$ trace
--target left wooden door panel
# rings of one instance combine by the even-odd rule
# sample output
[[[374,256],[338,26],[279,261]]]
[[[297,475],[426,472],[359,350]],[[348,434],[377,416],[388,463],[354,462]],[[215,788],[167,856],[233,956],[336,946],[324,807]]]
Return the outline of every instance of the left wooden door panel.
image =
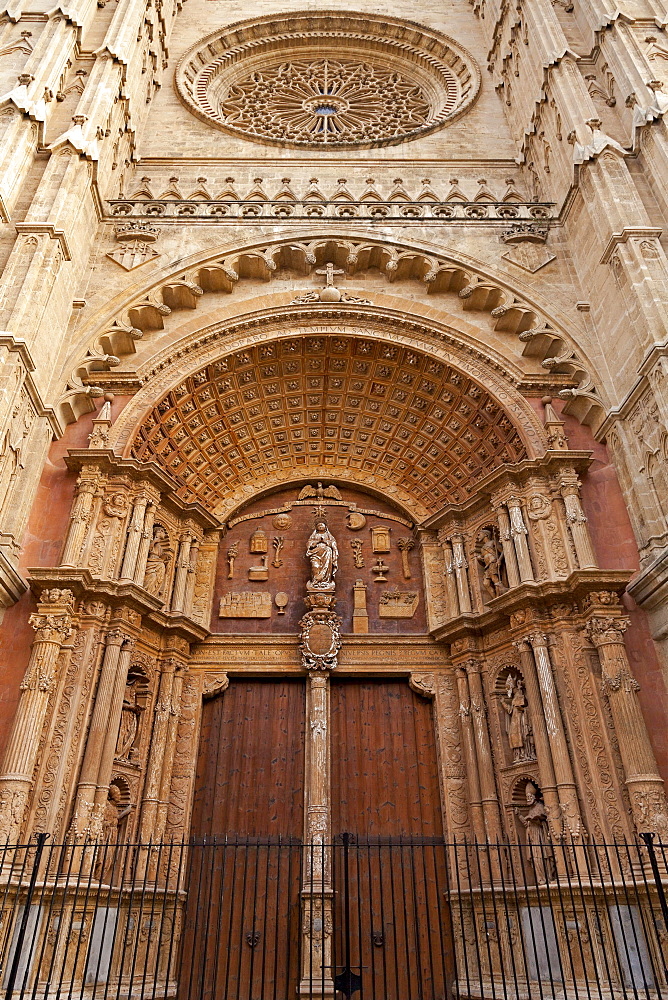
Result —
[[[257,1000],[296,995],[299,971],[299,895],[302,858],[305,690],[303,681],[283,680],[233,680],[227,691],[204,705],[194,804],[191,853],[179,992],[180,1000]]]

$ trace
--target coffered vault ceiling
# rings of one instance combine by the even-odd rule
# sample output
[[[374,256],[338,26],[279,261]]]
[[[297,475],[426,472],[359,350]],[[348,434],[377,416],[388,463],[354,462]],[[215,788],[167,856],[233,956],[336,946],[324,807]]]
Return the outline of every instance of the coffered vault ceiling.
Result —
[[[331,468],[333,475],[373,475],[378,488],[392,484],[409,495],[419,509],[436,510],[448,502],[465,502],[482,478],[503,464],[526,458],[525,448],[511,420],[483,388],[454,369],[416,350],[360,337],[315,335],[276,341],[239,351],[204,367],[168,393],[147,415],[132,441],[131,454],[141,461],[155,460],[177,479],[179,496],[187,502],[198,500],[211,509],[224,505],[225,498],[247,485],[284,474],[309,476],[312,468]]]

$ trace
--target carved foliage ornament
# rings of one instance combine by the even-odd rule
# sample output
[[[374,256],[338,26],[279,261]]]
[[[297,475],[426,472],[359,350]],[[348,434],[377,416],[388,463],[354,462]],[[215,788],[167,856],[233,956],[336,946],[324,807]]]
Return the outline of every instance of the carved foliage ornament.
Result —
[[[461,114],[475,99],[480,85],[479,73],[470,54],[446,37],[400,20],[347,14],[311,13],[244,22],[204,39],[186,54],[176,72],[177,91],[190,110],[211,124],[256,141],[312,147],[329,146],[376,146],[395,142],[439,128]],[[336,60],[322,56],[327,51],[336,51]]]

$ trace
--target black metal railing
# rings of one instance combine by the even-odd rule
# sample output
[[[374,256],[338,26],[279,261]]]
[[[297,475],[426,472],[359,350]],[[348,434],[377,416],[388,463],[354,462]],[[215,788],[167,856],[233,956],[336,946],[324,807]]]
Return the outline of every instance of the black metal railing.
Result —
[[[456,996],[478,1000],[668,998],[668,848],[647,835],[635,841],[610,844],[548,842],[539,837],[530,844],[445,841],[435,838],[363,838],[344,833],[330,844],[303,844],[295,840],[225,837],[166,843],[53,843],[43,834],[27,844],[0,847],[0,989],[8,1000],[84,1000],[276,1000],[356,997],[360,1000],[445,1000]]]

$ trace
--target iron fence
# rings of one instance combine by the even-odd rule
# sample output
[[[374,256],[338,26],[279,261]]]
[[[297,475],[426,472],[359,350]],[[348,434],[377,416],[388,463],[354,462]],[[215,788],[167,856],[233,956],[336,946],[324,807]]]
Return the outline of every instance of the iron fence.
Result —
[[[668,998],[668,848],[647,835],[636,841],[608,844],[535,842],[529,845],[416,838],[363,838],[344,834],[328,844],[308,844],[286,839],[226,837],[164,843],[51,843],[44,834],[27,844],[0,847],[0,987],[8,1000],[169,1000],[342,1000],[448,1000],[456,997],[474,1000],[607,1000],[611,998]]]

